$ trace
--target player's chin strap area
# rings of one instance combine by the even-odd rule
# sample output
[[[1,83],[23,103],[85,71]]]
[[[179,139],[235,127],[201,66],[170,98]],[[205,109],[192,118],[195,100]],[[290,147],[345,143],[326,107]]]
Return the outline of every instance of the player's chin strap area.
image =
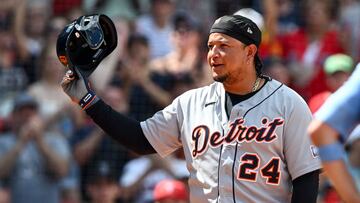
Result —
[[[342,144],[339,142],[335,142],[335,143],[324,145],[318,147],[319,153],[319,155],[322,161],[325,162],[340,160],[344,159],[346,156],[346,154]]]

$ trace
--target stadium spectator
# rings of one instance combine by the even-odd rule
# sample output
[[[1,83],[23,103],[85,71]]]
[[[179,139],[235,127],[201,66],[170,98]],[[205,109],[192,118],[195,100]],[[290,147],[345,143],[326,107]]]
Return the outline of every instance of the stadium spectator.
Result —
[[[341,8],[340,7],[339,21],[340,27],[345,36],[344,36],[348,43],[348,52],[355,60],[356,61],[360,61],[360,1],[358,0],[340,0]]]
[[[43,202],[54,203],[59,202],[60,196],[59,181],[67,174],[68,169],[70,154],[67,143],[63,137],[51,132],[43,131],[45,122],[40,119],[38,111],[38,104],[32,97],[24,93],[17,96],[14,102],[14,108],[12,114],[12,129],[9,133],[0,136],[0,180],[5,182],[10,190],[11,194],[11,201],[15,203],[32,202]]]
[[[118,181],[120,170],[119,172],[118,167],[115,166],[110,162],[103,160],[99,160],[91,165],[89,169],[89,180],[86,185],[86,192],[90,198],[89,202],[94,203],[116,203],[118,200],[121,193]]]
[[[322,65],[326,57],[332,54],[344,52],[344,48],[341,42],[339,34],[333,25],[336,8],[336,4],[332,3],[332,0],[324,0],[314,1],[306,0],[304,3],[303,13],[305,21],[305,27],[303,27],[294,32],[282,36],[283,56],[290,69],[294,79],[293,88],[307,101],[314,95],[323,91],[328,90],[325,80],[325,74],[323,70]]]
[[[120,174],[125,164],[129,159],[128,151],[126,151],[113,140],[107,136],[105,136],[103,131],[97,127],[94,123],[87,119],[82,126],[78,128],[74,135],[70,140],[73,147],[73,151],[74,157],[80,169],[80,184],[83,200],[89,200],[89,197],[86,188],[89,183],[88,181],[93,178],[93,171],[97,164],[104,162],[111,165],[112,169],[116,171]],[[127,108],[126,99],[123,91],[120,87],[112,85],[108,85],[106,89],[102,94],[105,100],[113,105],[114,108],[121,112],[127,112]]]
[[[163,180],[156,184],[154,191],[154,197],[155,203],[187,203],[189,202],[189,198],[188,189],[184,183],[180,181],[176,180],[166,179],[168,180]]]
[[[129,36],[127,45],[128,55],[121,60],[120,75],[118,78],[123,82],[129,98],[129,115],[135,119],[144,120],[149,117],[154,113],[171,102],[171,95],[169,92],[174,87],[174,79],[168,74],[164,74],[159,71],[154,70],[150,65],[150,53],[148,41],[146,37],[142,35],[135,34]]]
[[[353,60],[350,56],[343,54],[333,54],[326,58],[324,65],[324,71],[326,75],[326,82],[329,88],[329,90],[317,94],[310,98],[308,104],[310,109],[313,114],[317,111],[328,98],[331,94],[341,87],[345,81],[349,78],[354,66]],[[326,175],[327,174],[323,174],[320,179],[320,185],[319,189],[320,193],[320,198],[325,202],[337,202],[341,200],[338,194]]]
[[[0,30],[0,117],[5,117],[9,114],[11,110],[11,106],[15,95],[20,92],[26,89],[28,84],[28,78],[26,74],[22,65],[18,63],[17,54],[17,50],[15,46],[15,40],[12,34],[9,29]]]
[[[13,33],[16,40],[16,46],[19,56],[18,60],[24,63],[24,67],[30,83],[32,83],[38,80],[38,73],[37,64],[40,59],[40,56],[45,45],[46,34],[47,32],[47,27],[51,14],[50,10],[51,6],[49,1],[27,0],[18,0],[16,4],[13,9],[14,15],[14,31]]]
[[[44,49],[42,55],[42,63],[39,68],[41,71],[40,75],[39,80],[32,84],[28,88],[28,93],[36,100],[39,105],[39,112],[42,118],[47,120],[48,125],[47,128],[52,128],[57,130],[65,136],[70,137],[76,125],[81,122],[80,119],[80,115],[81,111],[73,107],[69,101],[61,98],[64,93],[58,85],[61,80],[62,73],[63,75],[66,69],[59,63],[56,55],[56,51],[54,42],[51,43],[49,42]],[[69,122],[70,118],[73,122]]]
[[[290,86],[292,82],[292,79],[288,68],[283,61],[282,58],[274,57],[270,57],[264,60],[264,74],[265,74],[279,81],[288,86]]]
[[[53,0],[52,3],[52,12],[54,16],[66,16],[71,10],[75,8],[79,8],[81,6],[82,0]]]
[[[136,203],[152,203],[154,200],[153,192],[156,184],[160,181],[167,179],[171,179],[176,178],[178,174],[185,165],[173,167],[172,160],[168,159],[162,159],[159,155],[139,156],[133,154],[134,158],[125,165],[124,172],[121,176],[120,182],[123,192],[123,196],[125,200]]]
[[[133,20],[136,18],[136,14],[137,14],[135,10],[134,5],[135,4],[133,0],[124,0],[120,1],[116,0],[83,0],[82,3],[82,7],[86,14],[87,13],[91,13],[95,10],[99,13],[101,13],[107,15],[112,18],[120,18],[118,17],[124,18],[127,20]]]
[[[140,16],[136,21],[136,31],[140,34],[144,35],[149,40],[150,54],[151,58],[154,58],[166,55],[172,50],[172,45],[170,41],[170,36],[173,29],[171,25],[171,17],[174,10],[174,4],[173,0],[151,0],[151,6],[150,13]]]
[[[326,75],[326,83],[329,88],[328,90],[319,93],[310,98],[309,102],[308,100],[309,107],[312,113],[315,113],[330,95],[342,86],[345,81],[349,78],[354,67],[354,63],[352,58],[350,56],[342,54],[335,54],[326,58],[324,65],[324,71]]]
[[[168,54],[163,57],[160,57],[151,61],[150,67],[154,69],[157,72],[163,75],[167,75],[175,81],[171,91],[172,97],[174,98],[183,92],[200,84],[195,83],[203,83],[205,79],[209,83],[211,76],[207,67],[204,67],[203,62],[203,58],[201,57],[200,42],[201,34],[198,29],[199,29],[197,22],[188,14],[184,12],[179,12],[173,16],[173,26],[174,30],[171,34],[171,39],[174,49]],[[202,70],[206,68],[206,71]]]

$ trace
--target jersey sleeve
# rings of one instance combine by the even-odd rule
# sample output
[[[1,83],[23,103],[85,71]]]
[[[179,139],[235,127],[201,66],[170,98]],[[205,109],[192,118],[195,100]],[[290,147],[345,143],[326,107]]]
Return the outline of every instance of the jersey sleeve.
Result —
[[[347,139],[351,132],[356,126],[360,120],[360,64],[359,64],[347,82],[333,94],[329,98],[319,110],[315,115],[316,118],[326,123],[336,130],[337,130],[344,142]]]
[[[180,105],[179,98],[176,98],[171,104],[162,110],[156,113],[150,118],[140,123],[142,129],[144,134],[150,143],[160,156],[164,157],[173,152],[182,146],[180,139],[180,127],[179,123],[181,123],[179,117],[181,114],[181,109]]]
[[[321,168],[321,164],[320,160],[318,156],[315,152],[315,146],[311,142],[310,137],[307,132],[307,128],[312,119],[312,115],[308,107],[304,101],[298,95],[298,99],[294,99],[294,102],[289,110],[288,114],[285,121],[284,152],[287,165],[290,174],[292,179],[293,180],[300,176],[315,170]]]

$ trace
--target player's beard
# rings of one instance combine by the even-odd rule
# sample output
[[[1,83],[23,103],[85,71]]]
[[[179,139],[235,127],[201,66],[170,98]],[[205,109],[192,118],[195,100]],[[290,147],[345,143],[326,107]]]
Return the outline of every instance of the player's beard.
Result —
[[[221,82],[222,83],[226,81],[228,79],[229,75],[227,74],[223,74],[225,75],[218,75],[213,77],[214,81]]]

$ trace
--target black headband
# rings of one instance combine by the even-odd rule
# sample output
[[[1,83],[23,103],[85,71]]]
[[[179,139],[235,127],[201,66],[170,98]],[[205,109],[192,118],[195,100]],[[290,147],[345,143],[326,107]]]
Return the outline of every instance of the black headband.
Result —
[[[217,19],[212,26],[210,30],[210,34],[213,33],[222,33],[234,38],[238,40],[247,45],[251,44],[255,44],[258,48],[261,42],[261,32],[260,30],[254,22],[247,18],[239,15],[227,15]]]

